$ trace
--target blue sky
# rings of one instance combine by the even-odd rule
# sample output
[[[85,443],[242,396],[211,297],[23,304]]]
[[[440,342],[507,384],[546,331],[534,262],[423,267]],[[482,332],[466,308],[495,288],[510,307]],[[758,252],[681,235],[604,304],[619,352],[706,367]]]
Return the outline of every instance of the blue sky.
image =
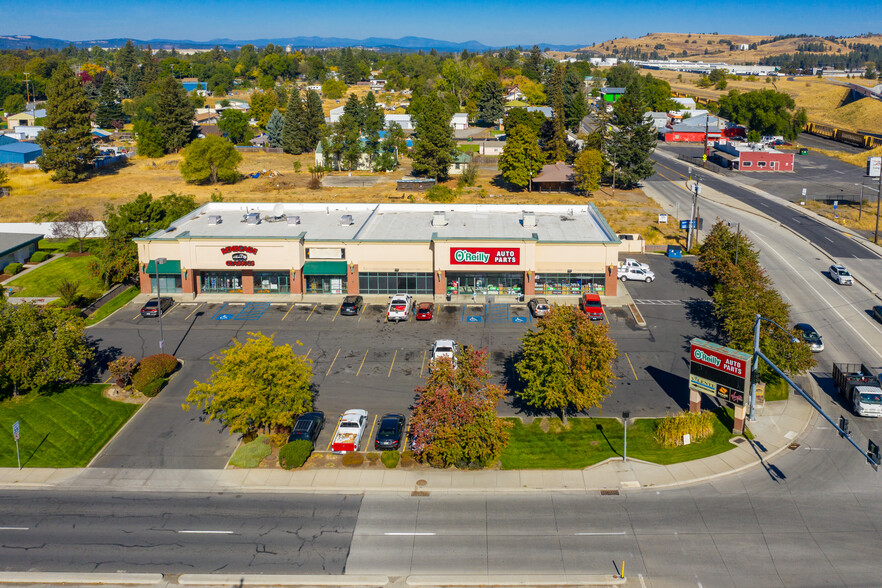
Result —
[[[0,27],[1,34],[25,34],[74,40],[125,37],[142,39],[161,38],[205,41],[216,38],[245,39],[303,36],[333,36],[350,38],[419,36],[458,42],[472,40],[494,45],[545,43],[586,44],[624,36],[635,38],[650,32],[710,32],[750,34],[770,34],[801,33],[846,36],[868,32],[882,32],[882,13],[876,0],[851,0],[833,3],[828,0],[715,2],[644,0],[620,2],[605,0],[544,2],[517,0],[443,0],[408,2],[377,0],[275,1],[235,0],[121,0],[42,0],[33,8],[20,7]]]

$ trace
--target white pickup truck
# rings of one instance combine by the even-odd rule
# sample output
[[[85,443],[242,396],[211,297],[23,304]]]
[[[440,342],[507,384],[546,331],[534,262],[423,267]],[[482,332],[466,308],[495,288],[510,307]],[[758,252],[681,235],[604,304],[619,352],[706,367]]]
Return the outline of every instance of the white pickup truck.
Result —
[[[368,414],[367,411],[360,409],[350,409],[342,415],[333,439],[331,447],[332,453],[341,454],[357,451],[364,433],[366,426]]]
[[[654,273],[648,269],[644,269],[626,266],[618,268],[618,278],[624,282],[628,280],[651,282],[655,279]]]
[[[650,269],[648,264],[639,262],[632,258],[626,258],[625,260],[618,263],[618,267],[620,271],[626,268],[630,268],[646,270]]]

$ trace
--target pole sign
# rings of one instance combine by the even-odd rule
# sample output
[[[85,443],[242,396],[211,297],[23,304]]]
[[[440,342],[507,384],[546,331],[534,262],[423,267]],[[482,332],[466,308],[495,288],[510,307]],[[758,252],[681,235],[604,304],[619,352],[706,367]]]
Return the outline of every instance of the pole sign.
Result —
[[[691,340],[690,351],[690,365],[689,388],[698,392],[711,395],[738,406],[743,406],[748,402],[750,385],[750,371],[751,355],[726,347],[718,345],[697,338]]]
[[[867,175],[871,177],[878,177],[882,176],[882,157],[878,156],[873,157],[867,157]]]
[[[463,247],[451,247],[450,252],[450,265],[520,265],[520,248],[485,248]]]
[[[20,425],[19,421],[17,421],[13,424],[12,429],[14,438],[17,442],[19,440],[20,426]]]

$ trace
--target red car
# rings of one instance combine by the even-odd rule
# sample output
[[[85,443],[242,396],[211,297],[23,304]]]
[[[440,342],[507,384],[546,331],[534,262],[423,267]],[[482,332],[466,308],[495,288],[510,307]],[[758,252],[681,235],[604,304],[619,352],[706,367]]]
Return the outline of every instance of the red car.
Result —
[[[421,302],[416,305],[415,314],[416,320],[430,320],[433,318],[434,304],[430,302]]]
[[[592,320],[602,320],[604,316],[602,303],[599,295],[595,294],[584,294],[579,302],[579,308]]]

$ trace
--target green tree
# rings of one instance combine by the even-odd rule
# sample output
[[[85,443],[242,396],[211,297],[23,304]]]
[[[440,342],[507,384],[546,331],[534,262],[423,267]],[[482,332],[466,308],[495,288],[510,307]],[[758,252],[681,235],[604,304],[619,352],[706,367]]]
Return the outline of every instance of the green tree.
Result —
[[[10,113],[18,113],[23,111],[26,107],[26,102],[24,97],[20,94],[8,94],[4,100],[2,107],[5,112]]]
[[[244,344],[234,339],[234,345],[209,360],[215,370],[206,382],[196,381],[183,406],[184,410],[194,407],[205,412],[209,421],[218,420],[233,433],[252,434],[260,432],[277,433],[291,428],[299,414],[310,411],[313,405],[311,360],[295,353],[291,345],[276,345],[272,336],[267,337],[259,333],[251,333]]]
[[[523,75],[534,81],[539,81],[541,77],[541,49],[535,44],[531,49],[528,56],[525,61],[523,68]]]
[[[588,112],[588,106],[582,88],[583,85],[582,80],[574,68],[568,68],[564,80],[563,87],[565,120],[566,128],[572,131],[576,132],[580,129],[581,122]]]
[[[656,145],[656,133],[650,122],[644,119],[646,108],[642,93],[642,86],[638,83],[634,83],[617,102],[614,108],[617,130],[612,133],[610,139],[607,143],[608,159],[612,160],[615,170],[615,185],[627,189],[634,188],[640,181],[654,174],[653,165],[649,157]]]
[[[218,129],[225,133],[226,135],[233,144],[239,144],[243,143],[249,138],[250,132],[250,126],[248,116],[242,111],[235,109],[224,109],[218,120]]]
[[[611,394],[615,377],[612,364],[619,353],[606,325],[592,323],[589,317],[574,306],[555,306],[549,314],[539,321],[536,330],[528,332],[522,339],[523,351],[522,359],[515,366],[524,387],[514,393],[529,405],[537,409],[558,411],[565,425],[568,412],[580,412],[599,405]]]
[[[490,465],[498,459],[508,442],[508,423],[496,415],[496,405],[507,393],[503,386],[490,383],[490,374],[486,367],[487,351],[464,347],[456,359],[456,368],[448,358],[434,363],[427,377],[425,386],[417,389],[418,397],[410,420],[411,436],[416,456],[434,467],[447,467],[458,464]]]
[[[342,81],[338,81],[331,79],[329,79],[322,84],[322,93],[326,98],[334,100],[342,99],[346,92],[347,88],[346,83]]]
[[[481,87],[481,91],[478,106],[478,117],[486,123],[495,124],[505,116],[505,102],[503,88],[497,79],[490,79],[485,81]]]
[[[553,131],[551,144],[546,146],[552,161],[559,162],[565,162],[568,154],[566,132],[566,116],[563,89],[565,74],[565,66],[559,62],[555,67],[551,83],[549,85],[549,95],[553,112]]]
[[[83,319],[62,309],[52,306],[38,307],[30,303],[11,305],[0,298],[0,384],[15,397],[22,392],[45,390],[63,383],[71,383],[79,380],[83,373],[83,368],[93,357],[94,353],[85,336]]]
[[[385,123],[385,119],[383,110],[377,103],[373,93],[368,93],[364,98],[361,110],[362,119],[361,130],[365,148],[369,158],[371,168],[373,169],[375,159],[379,153],[381,144],[380,133],[383,129]]]
[[[795,102],[788,94],[771,90],[761,90],[742,93],[737,90],[732,90],[726,95],[720,97],[718,107],[719,116],[745,126],[750,130],[756,131],[761,135],[780,135],[789,140],[794,140],[804,127],[807,121],[805,109],[795,109]]]
[[[220,181],[224,183],[234,183],[242,177],[236,168],[243,158],[232,143],[225,139],[215,136],[208,137],[194,141],[184,149],[182,162],[180,166],[182,175],[187,182],[194,183],[207,183],[212,184]]]
[[[415,172],[439,180],[446,179],[449,167],[453,161],[455,150],[455,144],[453,140],[453,132],[450,126],[450,115],[437,95],[433,92],[428,95],[420,98],[421,104],[415,118],[416,127],[412,161],[412,165]]]
[[[282,135],[284,127],[284,119],[278,109],[274,109],[270,117],[266,126],[267,142],[270,147],[281,147],[282,143]]]
[[[306,95],[305,112],[303,120],[303,132],[305,151],[313,151],[318,145],[322,135],[322,131],[325,121],[321,98],[315,90],[309,90]]]
[[[573,166],[575,174],[576,187],[589,195],[593,192],[599,189],[604,164],[602,156],[599,150],[593,149],[586,149],[579,153],[574,162]]]
[[[146,120],[138,120],[133,124],[136,138],[136,147],[138,155],[153,158],[158,158],[164,155],[165,142],[162,136],[162,131],[154,124]]]
[[[78,182],[88,177],[88,169],[97,152],[93,144],[90,123],[92,108],[73,72],[65,65],[56,69],[47,87],[47,116],[44,124],[45,128],[37,137],[37,142],[42,149],[42,155],[36,159],[40,169],[45,172],[53,171],[52,180],[64,183]]]
[[[303,103],[300,95],[299,88],[295,85],[290,95],[288,104],[286,110],[282,135],[282,146],[286,153],[294,154],[296,155],[304,152],[307,147],[304,135],[304,121],[305,113]]]
[[[164,139],[166,153],[175,152],[182,149],[192,138],[195,110],[186,92],[180,82],[171,77],[160,78],[156,102],[156,125],[159,129]]]
[[[277,94],[272,90],[268,90],[263,92],[254,92],[251,96],[250,109],[251,117],[257,120],[260,128],[265,128],[273,111],[279,107]]]
[[[536,134],[529,127],[522,125],[518,125],[513,128],[508,128],[506,144],[499,159],[498,167],[506,181],[521,188],[531,188],[531,178],[538,174],[545,160],[545,155],[539,146]]]

